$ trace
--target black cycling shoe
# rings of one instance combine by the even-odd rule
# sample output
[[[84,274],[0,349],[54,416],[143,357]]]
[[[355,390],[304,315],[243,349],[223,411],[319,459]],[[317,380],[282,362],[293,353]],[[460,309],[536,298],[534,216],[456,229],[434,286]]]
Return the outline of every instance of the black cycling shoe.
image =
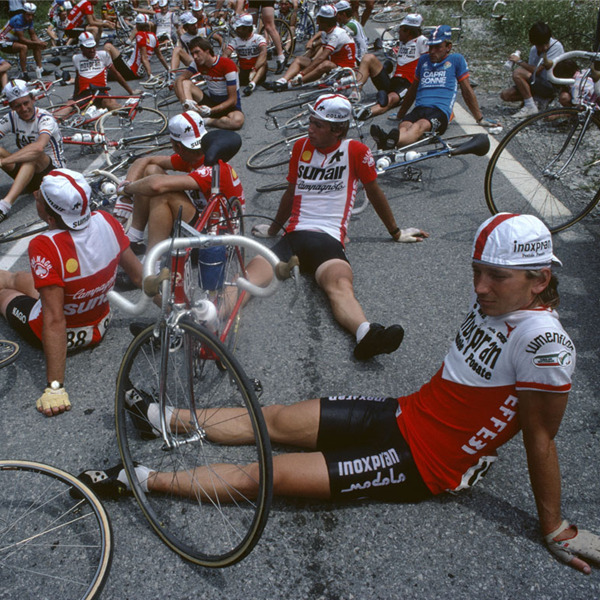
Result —
[[[388,95],[386,91],[384,90],[380,90],[377,92],[376,99],[377,103],[382,107],[386,107],[388,104]]]
[[[279,75],[280,74],[284,71],[285,67],[285,61],[277,61],[276,65],[275,74]]]
[[[140,256],[145,255],[146,251],[146,246],[147,245],[142,242],[131,242],[130,240],[130,247],[136,256]]]
[[[130,291],[138,288],[132,281],[125,271],[119,269],[116,276],[114,289],[118,291]]]
[[[375,39],[373,43],[373,49],[375,50],[379,50],[383,48],[383,42],[382,38],[379,37]]]
[[[132,495],[128,486],[117,479],[118,475],[124,469],[122,462],[115,466],[105,470],[89,470],[81,473],[76,477],[89,487],[95,494],[101,498],[112,499],[117,499],[125,495]]]
[[[370,108],[366,106],[362,106],[356,113],[356,119],[359,121],[364,121],[371,117],[372,116]]]
[[[9,214],[4,212],[0,210],[0,223],[1,223],[7,219],[8,219],[9,215]]]
[[[379,150],[384,150],[393,149],[394,146],[389,147],[388,142],[388,134],[380,126],[373,124],[370,128],[370,134],[374,139]]]
[[[140,433],[140,437],[144,440],[156,439],[160,434],[158,430],[151,424],[148,418],[148,410],[151,404],[157,404],[152,396],[143,390],[133,387],[125,392],[125,402],[129,408],[129,414],[137,431]]]
[[[251,84],[250,84],[244,88],[243,91],[243,95],[247,97],[251,95],[253,92],[255,88],[255,86]]]
[[[354,357],[358,360],[364,361],[369,359],[376,355],[385,353],[388,354],[396,351],[402,342],[404,335],[404,329],[399,325],[392,325],[386,328],[377,323],[371,323],[368,332],[354,348]]]
[[[273,81],[263,81],[261,85],[266,89],[270,91],[273,91],[275,82]]]
[[[286,82],[281,82],[277,81],[273,83],[273,88],[272,88],[274,92],[280,92],[284,91],[288,89],[288,83]]]

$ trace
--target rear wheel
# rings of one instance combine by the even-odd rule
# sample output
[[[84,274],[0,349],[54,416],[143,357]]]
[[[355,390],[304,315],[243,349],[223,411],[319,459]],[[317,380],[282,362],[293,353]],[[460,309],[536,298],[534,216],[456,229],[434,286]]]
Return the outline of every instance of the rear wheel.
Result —
[[[491,158],[485,176],[485,194],[487,205],[493,215],[499,212],[528,213],[538,216],[553,233],[563,230],[585,217],[600,201],[600,121],[597,116],[572,108],[557,108],[534,115],[516,125],[500,143]]]
[[[280,166],[288,164],[291,157],[293,146],[296,141],[304,136],[304,134],[299,134],[270,144],[259,150],[249,157],[246,164],[249,169],[254,170],[261,170]]]
[[[162,540],[172,549],[188,560],[207,567],[225,567],[243,559],[257,543],[266,522],[272,494],[272,467],[270,443],[260,408],[252,387],[236,360],[212,334],[198,325],[182,321],[174,328],[163,327],[157,339],[151,326],[136,337],[127,350],[120,368],[117,383],[116,412],[118,445],[132,488],[145,516]],[[149,422],[129,407],[126,398],[142,396],[154,404],[161,391],[167,413],[165,438],[156,437]],[[136,462],[161,474],[149,480],[149,484],[162,482],[161,493],[145,492],[134,469]],[[245,435],[238,445],[228,446],[228,435],[241,422]]]

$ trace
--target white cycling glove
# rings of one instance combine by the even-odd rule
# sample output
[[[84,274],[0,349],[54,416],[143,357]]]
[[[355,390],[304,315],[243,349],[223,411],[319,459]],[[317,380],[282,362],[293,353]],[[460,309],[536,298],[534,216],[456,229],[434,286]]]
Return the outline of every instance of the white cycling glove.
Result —
[[[409,228],[400,230],[400,235],[398,238],[394,238],[395,241],[401,243],[412,243],[421,241],[429,235],[417,228],[411,227]]]
[[[569,564],[575,556],[585,559],[600,563],[600,536],[586,530],[580,530],[574,525],[572,525],[564,519],[559,528],[544,537],[549,550],[560,560],[565,563]],[[565,540],[557,541],[553,538],[566,531],[567,529],[571,530],[573,536]]]
[[[270,238],[277,237],[274,235],[269,235],[269,224],[259,224],[252,227],[251,233],[256,237],[261,238]]]
[[[38,411],[43,413],[47,416],[52,416],[71,409],[71,405],[68,394],[64,387],[57,389],[53,389],[50,387],[46,387],[41,397],[37,400],[36,405]],[[59,409],[56,411],[53,409]]]
[[[211,108],[208,106],[204,105],[200,105],[199,107],[198,105],[197,111],[202,117],[206,118],[211,116]]]

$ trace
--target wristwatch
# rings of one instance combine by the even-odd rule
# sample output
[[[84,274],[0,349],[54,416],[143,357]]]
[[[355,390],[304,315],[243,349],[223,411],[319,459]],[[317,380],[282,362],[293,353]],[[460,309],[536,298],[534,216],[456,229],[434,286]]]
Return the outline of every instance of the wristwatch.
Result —
[[[50,389],[55,391],[60,389],[64,387],[63,383],[61,383],[56,380],[52,380],[54,381],[48,382],[47,387],[51,388]]]

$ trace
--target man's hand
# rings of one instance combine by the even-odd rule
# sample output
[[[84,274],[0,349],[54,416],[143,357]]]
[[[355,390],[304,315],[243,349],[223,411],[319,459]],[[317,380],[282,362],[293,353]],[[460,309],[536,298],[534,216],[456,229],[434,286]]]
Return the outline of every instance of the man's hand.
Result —
[[[395,242],[403,243],[407,243],[422,242],[425,238],[429,237],[429,234],[417,228],[412,227],[400,230],[398,234],[393,238]]]
[[[261,238],[272,238],[277,236],[275,235],[270,235],[269,230],[270,225],[264,224],[259,224],[252,227],[251,233],[256,237]]]
[[[579,530],[575,525],[571,525],[568,521],[564,520],[561,524],[558,529],[545,536],[545,541],[549,549],[558,559],[567,564],[586,574],[591,574],[591,567],[578,556],[600,564],[600,537],[587,530]]]
[[[50,417],[60,414],[71,409],[71,406],[68,395],[64,387],[58,389],[54,389],[47,387],[42,395],[36,402],[37,410],[45,415],[45,416]]]
[[[210,117],[211,115],[211,109],[209,106],[203,105],[199,105],[197,110],[200,115],[204,118]]]

